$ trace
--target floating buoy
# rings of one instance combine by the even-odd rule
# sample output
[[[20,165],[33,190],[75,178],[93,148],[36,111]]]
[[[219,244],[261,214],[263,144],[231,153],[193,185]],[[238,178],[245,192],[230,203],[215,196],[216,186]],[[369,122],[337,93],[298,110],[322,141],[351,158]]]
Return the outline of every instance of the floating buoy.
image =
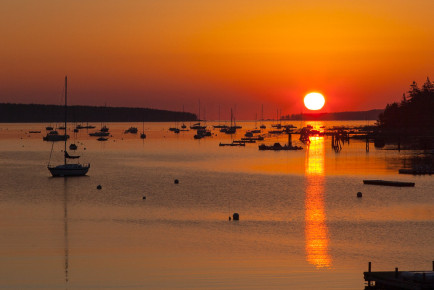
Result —
[[[100,186],[99,184],[97,187],[98,190],[101,190],[102,188],[101,184]]]
[[[239,214],[238,213],[234,213],[233,216],[233,220],[236,221],[234,220],[239,220]]]
[[[146,198],[146,196],[143,196],[142,199],[145,200]]]
[[[362,192],[357,192],[357,197],[360,198],[362,197]]]
[[[179,184],[179,180],[177,179],[175,179],[174,182],[175,184]]]

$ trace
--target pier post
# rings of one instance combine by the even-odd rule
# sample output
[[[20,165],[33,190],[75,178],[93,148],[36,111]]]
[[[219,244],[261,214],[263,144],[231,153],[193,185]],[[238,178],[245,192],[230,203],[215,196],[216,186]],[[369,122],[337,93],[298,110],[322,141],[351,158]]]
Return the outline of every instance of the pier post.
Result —
[[[395,271],[395,278],[399,277],[398,276],[398,269],[396,266]]]
[[[368,271],[370,274],[371,270],[371,262],[369,262],[368,265]],[[371,280],[368,280],[367,283],[368,283],[368,287],[372,286],[371,285]]]
[[[366,152],[369,152],[369,140],[367,136],[366,139]]]
[[[432,261],[432,268],[433,270],[431,271],[434,271],[434,261]]]

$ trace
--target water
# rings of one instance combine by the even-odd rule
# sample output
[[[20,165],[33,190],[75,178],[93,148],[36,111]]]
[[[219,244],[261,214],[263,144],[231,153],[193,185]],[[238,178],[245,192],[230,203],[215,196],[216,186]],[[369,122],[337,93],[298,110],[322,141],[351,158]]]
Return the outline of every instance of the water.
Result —
[[[364,141],[352,141],[336,154],[331,148],[330,138],[314,138],[309,148],[293,139],[295,145],[302,145],[303,150],[281,152],[259,151],[256,144],[248,144],[244,147],[219,147],[218,142],[231,142],[231,136],[218,134],[201,140],[193,140],[193,132],[182,132],[178,135],[166,130],[174,124],[162,123],[145,123],[147,139],[141,140],[138,135],[123,134],[124,130],[135,124],[141,132],[142,124],[109,123],[113,137],[106,142],[98,142],[83,130],[76,136],[71,132],[71,141],[77,143],[84,162],[91,162],[89,176],[76,178],[51,178],[46,167],[52,144],[42,141],[42,134],[27,134],[28,130],[41,130],[46,124],[0,124],[0,171],[2,178],[0,193],[0,288],[85,288],[190,289],[194,288],[249,289],[364,289],[363,274],[371,260],[374,270],[392,270],[396,267],[409,270],[429,270],[434,256],[434,214],[433,177],[397,175],[405,159],[416,152],[375,150],[371,144],[370,152],[366,154]],[[416,182],[414,189],[362,185],[362,179],[384,179]],[[51,164],[62,162],[62,143],[54,144]],[[286,142],[286,136],[270,138],[265,143]],[[227,221],[234,211],[240,214],[240,222]],[[312,124],[331,126],[344,124],[336,121]],[[245,122],[242,128],[254,128],[254,122]],[[365,125],[367,122],[344,122],[351,125]],[[356,198],[357,191],[363,192],[363,198]],[[102,190],[95,189],[98,184],[102,184]],[[244,129],[235,138],[243,136]]]

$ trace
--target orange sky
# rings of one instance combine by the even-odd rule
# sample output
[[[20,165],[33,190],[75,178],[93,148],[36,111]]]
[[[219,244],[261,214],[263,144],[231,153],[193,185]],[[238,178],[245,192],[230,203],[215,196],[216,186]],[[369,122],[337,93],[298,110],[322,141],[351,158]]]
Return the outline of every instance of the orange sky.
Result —
[[[277,107],[285,114],[305,111],[302,99],[305,94],[312,91],[322,92],[326,98],[325,112],[382,108],[388,103],[399,99],[413,80],[422,83],[428,75],[434,78],[434,0],[408,1],[264,1],[246,0],[234,1],[170,0],[164,1],[128,0],[124,1],[112,0],[73,1],[53,0],[1,0],[0,5],[0,102],[39,103],[60,104],[62,99],[63,78],[67,73],[70,83],[71,104],[148,107],[179,110],[185,105],[185,110],[197,113],[199,98],[208,119],[218,118],[218,106],[221,106],[222,118],[229,117],[231,107],[236,107],[237,119],[253,119],[264,103],[265,118],[275,117]]]

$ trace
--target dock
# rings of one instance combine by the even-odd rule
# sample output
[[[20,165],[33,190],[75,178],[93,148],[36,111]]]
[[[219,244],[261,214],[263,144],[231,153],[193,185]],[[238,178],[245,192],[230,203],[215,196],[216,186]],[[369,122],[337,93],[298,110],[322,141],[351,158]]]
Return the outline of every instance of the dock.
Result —
[[[414,187],[415,185],[415,183],[411,182],[390,181],[382,180],[363,180],[364,185],[365,184],[372,185],[393,186],[402,187]]]
[[[404,289],[422,289],[420,290],[434,289],[434,260],[433,263],[433,271],[398,271],[398,268],[395,268],[395,271],[385,271],[371,272],[371,262],[369,262],[368,272],[364,272],[364,280],[368,283],[364,290],[371,289],[393,290]]]
[[[402,174],[420,175],[426,175],[426,174],[430,175],[434,174],[434,170],[432,169],[399,169],[399,173]]]
[[[219,143],[219,146],[245,146],[245,143]]]

